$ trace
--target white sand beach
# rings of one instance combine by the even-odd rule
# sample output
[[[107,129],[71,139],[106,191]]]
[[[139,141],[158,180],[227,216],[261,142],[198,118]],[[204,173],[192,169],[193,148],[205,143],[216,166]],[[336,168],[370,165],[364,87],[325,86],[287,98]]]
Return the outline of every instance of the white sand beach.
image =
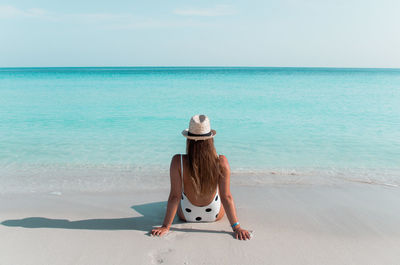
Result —
[[[372,264],[400,264],[400,194],[398,188],[366,184],[345,183],[332,185],[294,185],[233,186],[232,190],[235,200],[239,219],[243,227],[254,231],[254,238],[249,241],[234,240],[226,215],[221,221],[214,223],[183,223],[176,219],[170,231],[165,237],[157,238],[148,235],[148,231],[154,226],[160,225],[164,215],[168,189],[125,193],[77,193],[61,194],[56,192],[45,194],[2,194],[0,201],[1,222],[0,229],[0,265],[29,264],[41,265],[46,264],[60,265],[65,264],[252,264]]]

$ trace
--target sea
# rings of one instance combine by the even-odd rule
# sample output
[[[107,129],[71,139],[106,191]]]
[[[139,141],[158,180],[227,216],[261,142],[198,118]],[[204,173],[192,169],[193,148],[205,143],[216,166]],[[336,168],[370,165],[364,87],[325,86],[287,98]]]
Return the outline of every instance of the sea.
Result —
[[[358,182],[370,185],[384,185],[394,188],[400,186],[400,69],[300,68],[238,67],[70,67],[64,68],[0,68],[0,193],[48,192],[54,194],[72,191],[92,192],[168,188],[170,160],[174,154],[185,153],[186,141],[181,132],[188,127],[190,117],[196,114],[206,114],[217,133],[214,139],[217,152],[227,157],[231,168],[233,185],[333,185],[338,182]]]

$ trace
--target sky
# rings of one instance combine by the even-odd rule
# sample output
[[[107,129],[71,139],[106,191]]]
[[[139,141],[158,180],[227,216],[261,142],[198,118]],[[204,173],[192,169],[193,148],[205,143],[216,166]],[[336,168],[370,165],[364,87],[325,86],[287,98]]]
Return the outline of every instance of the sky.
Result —
[[[400,68],[400,0],[239,0],[233,1],[189,0],[147,1],[125,0],[106,1],[102,0],[71,0],[67,1],[51,0],[0,0],[0,67],[105,66],[252,66],[285,67],[345,67]]]

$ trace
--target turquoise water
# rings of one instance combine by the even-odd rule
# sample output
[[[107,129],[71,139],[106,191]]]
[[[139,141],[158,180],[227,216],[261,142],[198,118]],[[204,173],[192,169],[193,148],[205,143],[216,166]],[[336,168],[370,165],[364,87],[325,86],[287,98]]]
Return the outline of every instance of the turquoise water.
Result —
[[[180,132],[186,128],[192,115],[202,113],[210,117],[212,127],[218,132],[215,141],[218,152],[227,156],[234,172],[260,173],[305,172],[358,172],[379,178],[389,175],[392,182],[400,178],[400,69],[281,68],[143,67],[127,68],[0,68],[0,164],[3,188],[13,178],[23,180],[52,171],[62,175],[63,170],[79,169],[79,179],[84,180],[84,169],[112,169],[113,178],[125,169],[132,170],[134,176],[167,172],[171,156],[176,153],[183,153],[185,149],[185,139]],[[132,178],[127,172],[119,179]]]

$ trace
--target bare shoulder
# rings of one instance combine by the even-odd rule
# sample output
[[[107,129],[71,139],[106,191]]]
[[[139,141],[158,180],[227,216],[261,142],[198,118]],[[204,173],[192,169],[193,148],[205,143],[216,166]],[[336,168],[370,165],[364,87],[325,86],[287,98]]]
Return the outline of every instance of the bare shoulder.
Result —
[[[221,168],[224,173],[224,175],[229,175],[230,169],[230,168],[228,160],[225,155],[219,155],[220,166]]]
[[[180,156],[182,155],[178,154],[176,154],[172,157],[170,167],[171,171],[174,170],[174,171],[179,169],[180,167]]]
[[[176,196],[176,197],[180,197],[180,195],[182,184],[180,174],[180,156],[181,155],[177,154],[173,156],[171,160],[170,170],[170,174],[171,188],[170,194]]]
[[[227,157],[224,155],[219,155],[220,165],[223,166],[228,166],[229,168],[229,163]]]
[[[171,165],[173,163],[180,162],[180,158],[181,154],[176,154],[172,157],[171,161]]]

